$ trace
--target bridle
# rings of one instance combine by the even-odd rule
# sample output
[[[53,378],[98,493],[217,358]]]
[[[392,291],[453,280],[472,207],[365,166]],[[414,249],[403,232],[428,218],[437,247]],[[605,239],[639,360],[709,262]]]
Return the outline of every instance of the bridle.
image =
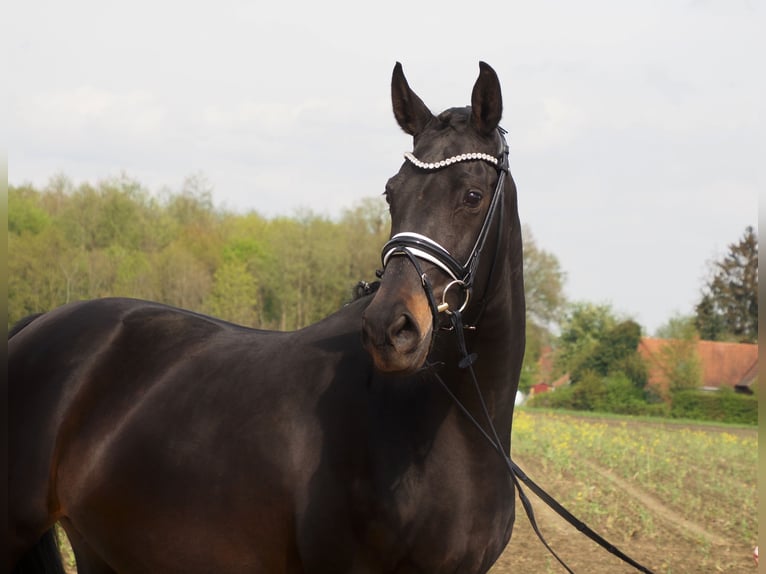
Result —
[[[479,152],[473,152],[456,155],[436,162],[429,163],[421,161],[409,152],[405,152],[404,157],[417,168],[426,171],[436,171],[460,162],[483,161],[495,167],[498,172],[498,179],[485,217],[472,249],[465,263],[461,263],[445,248],[433,239],[415,232],[403,232],[395,234],[382,248],[382,260],[383,272],[392,256],[407,256],[417,271],[433,314],[434,326],[438,326],[440,313],[453,313],[446,300],[448,291],[454,287],[460,288],[464,295],[464,300],[457,310],[460,314],[467,308],[472,293],[477,270],[490,230],[496,218],[499,220],[498,229],[502,229],[504,186],[506,177],[509,172],[509,148],[505,138],[506,131],[498,127],[501,145],[497,156]],[[443,291],[441,304],[436,302],[430,280],[422,270],[419,261],[425,261],[434,265],[450,277],[450,281]],[[495,254],[499,249],[499,236]]]

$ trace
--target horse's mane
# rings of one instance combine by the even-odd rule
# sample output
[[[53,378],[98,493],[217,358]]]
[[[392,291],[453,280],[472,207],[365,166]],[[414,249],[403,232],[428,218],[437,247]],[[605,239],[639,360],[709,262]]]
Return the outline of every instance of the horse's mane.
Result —
[[[380,286],[380,281],[375,281],[371,283],[364,281],[359,281],[355,286],[352,291],[352,301],[355,301],[361,298],[372,294],[376,292]]]

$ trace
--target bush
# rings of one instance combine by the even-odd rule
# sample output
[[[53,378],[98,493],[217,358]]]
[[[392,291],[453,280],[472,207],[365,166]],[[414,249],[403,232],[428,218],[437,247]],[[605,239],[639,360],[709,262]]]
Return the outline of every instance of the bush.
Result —
[[[736,393],[732,390],[724,388],[714,392],[693,390],[680,391],[673,394],[671,412],[671,417],[730,423],[758,425],[758,402],[755,396]]]
[[[646,401],[643,391],[637,388],[635,384],[623,373],[614,374],[607,377],[601,377],[592,371],[583,374],[582,379],[578,382],[554,391],[535,396],[530,403],[530,406],[602,412],[633,415],[667,416],[668,410],[665,404],[651,404]]]
[[[648,368],[642,356],[638,352],[634,352],[624,357],[614,365],[613,371],[618,374],[622,373],[628,378],[637,389],[642,390],[646,389],[648,381]]]
[[[641,328],[637,323],[631,320],[626,320],[618,324],[605,333],[603,337],[578,365],[572,368],[571,375],[572,382],[579,382],[589,375],[588,373],[593,372],[601,376],[606,376],[620,368],[621,364],[632,355],[636,355],[637,348],[641,337]]]
[[[534,407],[567,409],[571,409],[573,385],[569,385],[544,393],[535,395],[529,399],[528,405]]]

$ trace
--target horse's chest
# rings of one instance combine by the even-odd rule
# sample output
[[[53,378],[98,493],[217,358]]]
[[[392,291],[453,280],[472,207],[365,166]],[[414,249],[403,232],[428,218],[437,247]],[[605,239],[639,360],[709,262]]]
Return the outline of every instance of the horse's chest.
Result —
[[[310,505],[299,527],[299,547],[305,572],[342,572],[372,574],[386,574],[459,572],[468,574],[486,572],[507,543],[513,520],[513,491],[510,481],[502,473],[490,473],[482,477],[467,470],[456,468],[449,472],[432,473],[429,469],[414,467],[398,474],[396,480],[375,481],[361,478],[353,479],[343,488],[333,488],[329,482],[323,484],[321,501]]]
[[[431,480],[418,475],[403,478],[403,483],[396,486],[388,496],[381,494],[367,525],[363,543],[376,555],[390,558],[390,572],[485,572],[508,541],[513,518],[513,490],[509,481],[501,475],[492,480],[488,477],[473,476],[465,470],[454,469],[451,473],[443,474]]]

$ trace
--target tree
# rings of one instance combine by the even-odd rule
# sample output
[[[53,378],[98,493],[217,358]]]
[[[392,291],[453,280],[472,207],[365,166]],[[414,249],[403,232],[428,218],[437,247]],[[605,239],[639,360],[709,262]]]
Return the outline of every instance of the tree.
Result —
[[[203,263],[188,250],[184,242],[177,240],[152,257],[153,272],[155,276],[155,294],[154,299],[172,305],[193,310],[201,310],[204,301],[208,296],[212,287],[213,278]]]
[[[346,244],[344,248],[348,262],[348,276],[351,281],[370,280],[375,279],[374,271],[381,268],[380,254],[383,246],[389,237],[390,227],[390,216],[387,205],[380,197],[363,199],[352,208],[344,210],[341,221],[344,230]]]
[[[696,328],[696,317],[692,315],[685,315],[675,314],[664,324],[656,329],[655,336],[662,339],[690,339],[698,336]]]
[[[545,328],[540,326],[528,319],[526,323],[526,334],[525,338],[526,344],[524,358],[520,375],[518,390],[524,393],[528,393],[531,387],[542,380],[539,365],[540,359],[545,349],[550,347],[552,336],[550,332]]]
[[[701,339],[714,341],[719,340],[725,340],[731,337],[727,332],[725,321],[723,316],[719,311],[713,298],[709,293],[704,293],[700,301],[695,308],[694,326],[699,333]]]
[[[207,310],[213,315],[229,321],[247,326],[253,326],[256,321],[256,314],[257,288],[252,275],[248,272],[246,263],[234,260],[223,263],[215,272],[213,287],[206,305]]]
[[[559,262],[555,255],[539,247],[528,226],[523,226],[522,231],[524,242],[524,275],[525,297],[528,319],[542,327],[547,327],[559,321],[566,301],[563,291],[563,285],[567,274],[561,270]]]
[[[8,197],[8,232],[20,236],[27,234],[36,235],[45,229],[50,223],[50,217],[40,205],[40,194],[32,187],[26,186],[15,188],[10,186]]]
[[[701,337],[708,340],[734,340],[744,342],[756,342],[758,330],[758,239],[753,227],[748,226],[738,243],[730,244],[727,254],[721,259],[711,264],[711,277],[704,287],[701,299],[695,308],[696,314],[695,325]]]
[[[637,351],[641,336],[641,328],[634,320],[624,320],[608,330],[596,335],[599,340],[571,371],[571,382],[577,382],[585,377],[585,373],[592,373],[601,377],[605,377],[610,374],[634,369],[633,361]],[[634,382],[641,388],[647,379],[639,376],[639,380]]]
[[[544,349],[551,346],[553,339],[552,330],[561,318],[566,301],[563,291],[563,286],[566,275],[561,269],[559,262],[555,255],[539,247],[529,227],[523,225],[522,232],[524,243],[524,277],[526,308],[526,348],[519,386],[520,391],[527,392],[532,385],[539,382],[538,363]]]
[[[700,386],[702,378],[702,367],[696,344],[700,338],[695,325],[696,317],[675,315],[656,331],[657,336],[667,340],[653,360],[658,369],[661,380],[657,390],[665,401],[669,402],[670,397],[668,393],[688,389],[695,389]]]
[[[562,331],[556,343],[555,369],[560,373],[568,373],[572,385],[553,393],[547,393],[536,400],[535,405],[634,414],[645,412],[646,404],[645,388],[648,377],[648,370],[638,351],[641,334],[641,326],[632,319],[619,320],[610,305],[579,302],[570,306],[562,324]]]
[[[576,302],[569,307],[562,322],[561,333],[556,342],[555,370],[561,374],[574,372],[579,366],[595,349],[608,332],[612,330],[617,324],[618,320],[611,306],[607,304],[595,304],[588,302]]]

